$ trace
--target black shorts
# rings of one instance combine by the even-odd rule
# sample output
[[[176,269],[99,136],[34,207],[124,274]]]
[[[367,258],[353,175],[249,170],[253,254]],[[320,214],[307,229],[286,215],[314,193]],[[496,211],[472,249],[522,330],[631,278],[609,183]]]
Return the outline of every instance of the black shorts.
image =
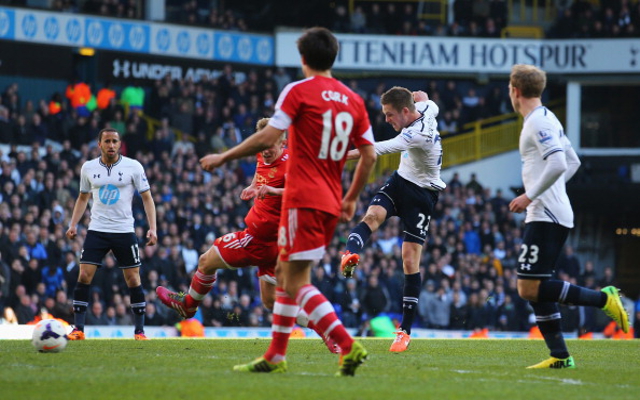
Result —
[[[552,277],[555,271],[555,266],[568,235],[570,229],[558,224],[546,222],[532,222],[526,224],[523,235],[523,243],[519,254],[517,274],[519,279],[532,279],[543,280]]]
[[[379,190],[369,205],[378,205],[384,207],[387,211],[387,218],[394,216],[398,216],[401,220],[404,226],[404,240],[424,245],[427,236],[430,220],[435,206],[438,200],[439,192],[433,191],[419,186],[402,178],[396,171]]]
[[[88,230],[83,247],[80,262],[82,264],[93,264],[98,266],[102,265],[105,255],[111,250],[118,262],[120,268],[131,268],[141,266],[140,256],[137,238],[134,232],[126,233],[119,233],[101,232]]]

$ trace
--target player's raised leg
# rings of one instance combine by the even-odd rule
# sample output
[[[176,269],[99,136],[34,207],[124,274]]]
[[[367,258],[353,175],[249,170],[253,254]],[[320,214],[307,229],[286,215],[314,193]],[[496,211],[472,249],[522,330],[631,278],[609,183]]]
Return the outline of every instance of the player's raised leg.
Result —
[[[360,260],[360,254],[367,243],[372,233],[376,231],[385,220],[388,214],[386,208],[378,204],[385,204],[389,202],[387,198],[382,198],[379,193],[372,201],[362,221],[351,231],[347,240],[346,249],[345,253],[342,255],[340,269],[342,274],[348,278],[352,277]]]
[[[198,267],[191,281],[189,292],[186,294],[174,292],[162,286],[156,287],[156,292],[161,302],[166,306],[173,309],[183,318],[191,318],[195,315],[197,308],[204,298],[211,290],[216,280],[216,271],[221,268],[225,268],[226,264],[220,256],[216,247],[221,238],[218,238],[211,248],[199,258]]]
[[[619,291],[618,289],[612,286],[607,286],[601,290],[607,295],[607,300],[605,306],[602,308],[604,312],[618,324],[625,334],[629,332],[629,317],[621,301]]]

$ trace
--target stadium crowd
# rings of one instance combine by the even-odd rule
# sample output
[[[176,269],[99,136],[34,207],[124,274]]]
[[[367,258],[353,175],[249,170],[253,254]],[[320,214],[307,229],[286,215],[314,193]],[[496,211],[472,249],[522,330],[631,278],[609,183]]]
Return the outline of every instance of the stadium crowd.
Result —
[[[64,235],[78,191],[80,165],[100,154],[95,146],[98,131],[106,125],[120,130],[123,143],[122,153],[141,162],[147,171],[158,213],[159,245],[142,248],[142,278],[147,297],[147,326],[176,324],[178,318],[156,300],[154,288],[160,284],[185,292],[200,256],[216,237],[245,228],[243,218],[251,205],[239,199],[241,190],[251,182],[256,160],[245,159],[210,174],[199,169],[198,158],[233,146],[251,134],[259,117],[272,116],[278,93],[295,78],[290,70],[261,69],[239,74],[228,64],[217,79],[202,78],[198,81],[162,79],[149,88],[135,87],[113,88],[108,84],[93,93],[90,85],[76,80],[47,99],[22,99],[17,83],[10,85],[2,93],[0,109],[0,197],[0,319],[27,324],[43,310],[72,323],[70,300],[78,273],[78,262],[89,214],[82,219],[79,239],[70,242]],[[464,182],[456,176],[442,195],[430,226],[429,241],[421,268],[423,288],[420,298],[418,327],[446,329],[525,331],[535,324],[526,303],[516,293],[514,271],[521,239],[522,218],[507,211],[508,195],[483,188],[474,175]],[[367,321],[379,314],[399,318],[402,295],[401,227],[393,218],[374,235],[354,279],[344,279],[337,271],[345,240],[385,177],[380,177],[364,189],[354,221],[340,226],[324,259],[314,269],[314,283],[336,307],[346,326],[368,332]],[[336,6],[333,30],[341,32],[475,36],[495,37],[507,19],[504,0],[469,2],[458,0],[454,6],[455,22],[449,27],[432,27],[416,19],[414,5],[386,2],[358,4],[349,16],[343,3]],[[462,80],[430,80],[410,89],[424,89],[440,107],[439,128],[442,133],[455,133],[467,122],[511,111],[504,83],[481,86]],[[257,278],[252,270],[224,271],[197,315],[205,326],[270,326],[270,314],[260,305]],[[112,257],[107,257],[94,282],[88,325],[131,325],[132,319],[125,282]],[[602,3],[602,14],[582,0],[563,10],[562,18],[578,14],[580,23],[567,32],[560,19],[552,31],[555,37],[575,37],[600,20],[607,31],[632,32],[640,11],[625,0]],[[379,96],[395,83],[392,78],[376,79],[347,80],[348,85],[365,99],[377,141],[395,136],[380,112]],[[613,270],[605,267],[603,276],[597,276],[592,262],[581,265],[569,246],[557,266],[563,278],[594,289],[613,283]],[[201,9],[202,1],[180,2],[191,9],[183,23],[195,22],[222,29],[249,30],[244,19],[232,10]],[[82,9],[73,1],[52,1],[54,10],[140,18],[137,1],[85,1]],[[603,313],[563,305],[563,323],[566,331],[601,331],[608,321]],[[137,232],[141,245],[146,227],[141,200],[137,197],[134,207]],[[630,18],[607,18],[607,14],[622,15],[625,9]]]
[[[455,0],[452,5],[453,17],[449,24],[419,18],[420,11],[418,2],[381,1],[375,2],[366,1],[354,3],[353,12],[349,12],[347,1],[337,1],[330,4],[313,4],[316,21],[326,21],[325,25],[336,32],[347,33],[430,36],[478,37],[493,38],[501,36],[501,30],[508,25],[508,5],[506,0]],[[611,0],[596,2],[586,0],[556,1],[552,8],[558,16],[545,33],[548,38],[607,38],[638,37],[640,33],[640,2],[627,0]],[[216,2],[209,0],[191,0],[187,1],[165,0],[166,22],[234,31],[273,31],[273,24],[278,21],[277,13],[282,11],[257,2],[248,5],[239,3]],[[21,0],[2,0],[0,4],[19,6],[41,7],[54,11],[92,14],[119,18],[144,19],[144,7],[139,0],[55,0],[47,2],[32,2]],[[303,21],[299,19],[289,18],[279,24],[293,26]],[[425,13],[431,10],[421,10]]]
[[[84,104],[73,104],[73,93],[81,82],[71,84],[65,98],[55,93],[50,104],[42,101],[37,111],[28,100],[22,107],[18,85],[10,85],[3,93],[0,109],[0,143],[8,150],[1,154],[0,191],[0,306],[7,321],[12,309],[19,324],[31,321],[42,311],[72,322],[69,298],[78,277],[78,261],[89,217],[88,211],[80,223],[78,240],[68,241],[64,235],[78,191],[80,165],[99,154],[95,141],[98,130],[109,124],[123,132],[123,153],[140,161],[146,169],[157,208],[159,245],[142,248],[142,278],[147,297],[147,326],[176,324],[177,317],[158,302],[154,289],[160,284],[185,292],[199,257],[218,236],[245,228],[243,218],[251,204],[239,199],[241,190],[251,182],[256,160],[244,159],[212,173],[202,172],[197,161],[202,155],[234,145],[252,131],[256,116],[270,115],[276,93],[290,78],[276,80],[271,72],[250,72],[243,84],[235,84],[230,66],[216,82],[158,81],[143,103],[120,106],[115,92],[92,111]],[[522,218],[507,211],[508,198],[482,187],[474,175],[464,183],[456,175],[442,195],[431,223],[429,240],[421,271],[424,287],[420,296],[418,326],[445,329],[527,330],[532,324],[527,306],[516,293],[514,269],[521,239]],[[385,177],[368,185],[359,202],[356,220],[340,226],[324,259],[315,267],[313,283],[334,303],[346,325],[367,332],[367,320],[382,314],[396,319],[401,311],[401,226],[392,218],[373,236],[354,279],[345,280],[337,271],[345,240]],[[270,326],[270,314],[261,307],[255,272],[246,270],[220,272],[218,283],[197,314],[205,326]],[[131,324],[125,281],[111,256],[94,279],[88,325]],[[560,273],[589,287],[604,286],[613,280],[611,268],[603,277],[596,277],[592,263],[581,267],[569,248],[559,264]],[[599,331],[607,322],[605,315],[563,306],[565,329]],[[142,245],[146,228],[141,199],[135,199],[136,231]],[[156,116],[162,121],[152,137],[148,136],[146,121],[137,110]],[[376,128],[384,125],[378,110],[371,110]],[[425,88],[433,94],[439,89],[435,80]],[[376,92],[364,94],[374,106]],[[452,94],[445,85],[442,98]],[[345,186],[351,175],[344,174]],[[132,110],[125,120],[125,109]]]

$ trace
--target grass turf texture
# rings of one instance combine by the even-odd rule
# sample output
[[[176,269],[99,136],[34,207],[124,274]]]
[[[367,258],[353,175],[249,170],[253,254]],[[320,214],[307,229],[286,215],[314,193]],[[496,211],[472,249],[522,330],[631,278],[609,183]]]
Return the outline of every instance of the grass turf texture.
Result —
[[[338,400],[361,399],[556,399],[637,399],[640,392],[640,345],[639,341],[567,341],[577,366],[576,370],[526,370],[525,367],[543,360],[548,353],[542,340],[413,340],[408,352],[397,354],[389,352],[390,339],[364,339],[363,343],[369,352],[369,359],[358,369],[355,377],[335,377],[338,357],[329,353],[320,340],[291,340],[288,358],[290,372],[283,374],[251,374],[232,371],[233,365],[247,362],[261,355],[268,345],[267,339],[167,339],[146,341],[89,339],[85,341],[70,342],[63,353],[36,353],[29,340],[0,340],[0,396],[3,400],[24,399],[137,399],[252,399],[333,399]]]

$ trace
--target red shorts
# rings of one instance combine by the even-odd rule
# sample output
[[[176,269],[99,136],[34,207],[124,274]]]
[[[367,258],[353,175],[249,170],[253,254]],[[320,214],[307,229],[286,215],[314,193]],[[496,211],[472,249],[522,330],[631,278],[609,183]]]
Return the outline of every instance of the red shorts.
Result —
[[[253,236],[246,230],[238,232],[230,233],[218,238],[214,241],[213,246],[217,249],[218,253],[226,265],[232,268],[242,268],[252,266],[258,266],[258,277],[266,276],[275,277],[275,267],[277,262],[278,250],[276,242],[263,242]]]
[[[281,216],[278,238],[278,247],[281,260],[285,261],[306,260],[318,260],[322,258],[325,252],[326,247],[331,243],[338,220],[338,217],[325,212],[313,209],[284,209]]]

